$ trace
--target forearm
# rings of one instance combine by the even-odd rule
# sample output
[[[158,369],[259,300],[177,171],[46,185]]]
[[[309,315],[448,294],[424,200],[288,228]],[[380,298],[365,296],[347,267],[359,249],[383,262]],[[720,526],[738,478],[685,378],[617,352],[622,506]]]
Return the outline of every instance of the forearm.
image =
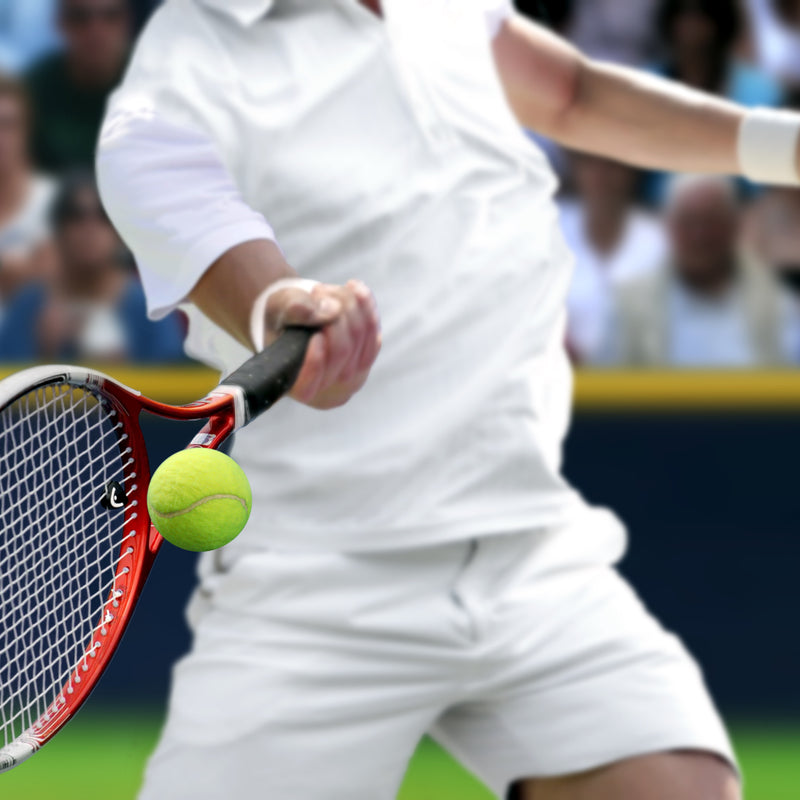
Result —
[[[600,63],[587,59],[568,43],[517,15],[506,23],[494,41],[495,60],[510,105],[521,124],[571,148],[612,158],[640,167],[673,171],[736,174],[742,173],[742,123],[749,114],[746,108],[637,70]],[[785,136],[756,132],[755,158],[751,157],[749,167],[759,181],[791,183],[800,180],[800,146]],[[779,127],[800,127],[800,115]],[[761,162],[775,156],[768,171]]]
[[[574,100],[564,113],[555,119],[550,135],[565,146],[617,159],[639,167],[672,171],[735,174],[739,173],[738,138],[745,109],[726,101],[632,69],[586,61],[579,68]]]
[[[301,281],[284,258],[268,221],[247,203],[220,156],[218,145],[204,130],[183,127],[149,113],[121,108],[111,113],[101,136],[97,164],[105,207],[136,256],[152,312],[165,313],[188,299],[217,325],[250,350],[260,350],[290,325],[320,329],[310,342],[302,370],[290,395],[314,408],[332,408],[346,402],[363,385],[380,348],[380,329],[376,304],[369,288],[356,280],[340,286]]]
[[[208,269],[192,291],[189,299],[210,319],[247,347],[252,348],[250,325],[254,300],[270,285],[285,278],[296,278],[297,274],[286,261],[278,246],[273,242],[266,240],[257,240],[241,244],[229,250]]]

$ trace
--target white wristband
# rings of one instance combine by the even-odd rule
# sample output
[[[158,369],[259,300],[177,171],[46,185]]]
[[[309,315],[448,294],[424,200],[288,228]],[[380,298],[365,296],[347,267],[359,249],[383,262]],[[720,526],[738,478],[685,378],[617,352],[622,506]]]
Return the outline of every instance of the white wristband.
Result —
[[[763,108],[757,108],[748,111],[740,127],[738,147],[739,162],[743,174],[754,182],[777,185],[800,185],[797,163],[800,138],[800,115],[792,112]]]
[[[265,320],[268,301],[273,294],[284,289],[296,288],[310,293],[319,282],[310,279],[294,278],[288,278],[279,280],[271,284],[258,295],[252,307],[250,318],[250,336],[256,353],[261,352],[265,345]]]

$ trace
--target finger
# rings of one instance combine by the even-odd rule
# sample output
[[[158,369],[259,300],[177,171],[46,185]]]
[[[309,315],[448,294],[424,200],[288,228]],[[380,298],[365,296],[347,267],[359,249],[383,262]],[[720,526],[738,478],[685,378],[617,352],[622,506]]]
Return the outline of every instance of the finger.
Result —
[[[322,333],[318,333],[311,337],[302,368],[290,394],[302,402],[309,402],[315,397],[319,390],[324,376],[327,357],[325,337]]]
[[[329,373],[327,379],[328,383],[334,383],[347,380],[355,372],[356,360],[361,348],[361,338],[364,321],[362,317],[359,302],[352,290],[347,287],[338,287],[337,291],[343,310],[335,324],[328,333],[329,357]]]
[[[357,297],[363,316],[364,326],[362,330],[363,342],[360,348],[358,361],[355,366],[355,372],[367,370],[372,366],[381,348],[381,325],[376,300],[373,294],[363,282],[355,280],[348,282]]]
[[[374,297],[371,291],[364,282],[353,278],[353,280],[348,281],[347,286],[354,294],[360,302],[370,303],[374,303]]]
[[[348,384],[348,389],[351,396],[360,391],[367,382],[370,373],[369,369],[364,371],[358,372],[351,380]]]
[[[324,389],[340,381],[343,373],[351,357],[353,345],[348,316],[344,313],[342,316],[323,330],[327,348],[327,361],[325,367],[325,375],[322,382]]]
[[[354,309],[348,317],[350,324],[351,335],[353,342],[351,356],[341,375],[341,380],[350,381],[361,368],[362,357],[369,338],[374,336],[374,325],[369,300],[364,298],[363,294],[358,293],[355,281],[350,281],[347,286],[351,289],[355,298]]]
[[[326,284],[319,284],[313,288],[311,295],[312,299],[317,303],[317,310],[320,318],[318,324],[322,325],[331,323],[342,315],[345,310],[340,298],[341,288],[338,286]]]
[[[287,288],[277,292],[268,299],[266,314],[266,322],[268,330],[276,331],[292,325],[316,327],[328,324],[337,318],[342,312],[341,304],[336,298],[327,293],[311,294],[299,288]]]
[[[367,327],[365,333],[365,338],[364,347],[360,355],[360,361],[358,367],[358,371],[369,370],[374,363],[380,351],[382,344],[382,338],[380,320],[373,302],[367,317]]]
[[[365,347],[362,353],[358,371],[369,371],[375,363],[382,348],[382,333],[376,328],[374,334],[367,338]]]

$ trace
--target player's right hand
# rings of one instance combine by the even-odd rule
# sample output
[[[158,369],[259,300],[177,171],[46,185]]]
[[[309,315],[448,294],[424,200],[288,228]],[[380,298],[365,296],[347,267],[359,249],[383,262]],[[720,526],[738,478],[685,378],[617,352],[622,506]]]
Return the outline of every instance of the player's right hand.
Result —
[[[320,327],[321,331],[312,337],[301,372],[290,395],[296,400],[317,409],[329,409],[344,405],[364,384],[381,348],[381,337],[379,315],[373,294],[362,281],[352,280],[343,286],[317,284],[310,293],[300,289],[288,288],[276,292],[269,298],[266,311],[267,329],[267,343],[273,341],[285,327],[294,325]]]

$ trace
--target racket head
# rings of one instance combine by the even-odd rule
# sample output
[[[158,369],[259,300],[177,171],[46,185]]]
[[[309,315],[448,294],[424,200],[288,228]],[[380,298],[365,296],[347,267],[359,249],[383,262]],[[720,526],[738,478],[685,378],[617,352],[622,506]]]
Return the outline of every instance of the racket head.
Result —
[[[0,382],[0,773],[21,764],[53,737],[80,708],[102,675],[120,641],[163,540],[149,521],[146,499],[150,476],[146,445],[138,422],[142,410],[174,420],[209,420],[190,445],[217,448],[233,432],[276,403],[291,387],[301,369],[313,329],[289,328],[271,346],[245,363],[210,395],[187,406],[171,406],[154,401],[98,372],[71,366],[43,367],[27,370]]]
[[[166,406],[146,398],[100,373],[75,367],[59,366],[28,369],[0,383],[0,724],[0,773],[18,765],[46,743],[80,708],[106,668],[126,628],[162,540],[150,523],[145,502],[150,476],[146,445],[138,423],[142,409],[179,420],[213,417],[203,438],[206,446],[218,447],[235,425],[234,397],[219,392],[186,408]]]
[[[158,542],[153,539],[145,510],[149,467],[139,426],[136,394],[130,390],[108,392],[110,378],[71,366],[30,369],[0,383],[0,687],[0,771],[9,769],[34,753],[77,711],[109,661],[135,603],[138,583],[149,567]],[[105,507],[100,503],[110,485],[113,496]]]

